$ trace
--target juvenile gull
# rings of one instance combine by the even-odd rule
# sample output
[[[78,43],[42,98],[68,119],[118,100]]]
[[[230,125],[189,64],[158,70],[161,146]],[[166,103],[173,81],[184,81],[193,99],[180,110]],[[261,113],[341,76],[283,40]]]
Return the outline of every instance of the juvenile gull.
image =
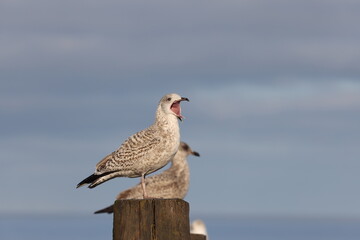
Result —
[[[193,151],[185,142],[181,142],[178,150],[172,161],[170,168],[159,174],[151,176],[146,179],[146,188],[148,193],[150,197],[157,198],[178,198],[183,199],[186,195],[189,188],[189,182],[190,176],[189,167],[187,162],[187,158],[190,154],[196,156],[200,156],[198,152]],[[141,185],[139,184],[118,194],[116,200],[125,199],[142,199],[142,194]],[[113,213],[113,205],[108,207],[97,211],[95,213]]]
[[[168,94],[161,98],[157,108],[155,122],[149,127],[131,136],[115,151],[103,158],[96,166],[95,173],[86,178],[77,185],[77,188],[85,184],[89,184],[89,188],[93,188],[104,182],[116,177],[141,177],[141,182],[144,199],[147,197],[145,186],[145,176],[161,168],[167,164],[177,152],[180,142],[180,134],[178,120],[182,120],[180,101],[190,101],[186,98],[182,97],[174,93]]]

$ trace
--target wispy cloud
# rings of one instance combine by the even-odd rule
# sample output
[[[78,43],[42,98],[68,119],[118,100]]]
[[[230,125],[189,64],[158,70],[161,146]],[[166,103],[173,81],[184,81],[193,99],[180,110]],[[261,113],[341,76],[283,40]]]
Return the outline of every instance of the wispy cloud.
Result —
[[[330,81],[295,81],[294,82],[277,84],[261,85],[256,84],[242,83],[227,85],[220,88],[202,90],[196,97],[195,105],[199,111],[206,115],[210,115],[215,118],[226,119],[234,119],[249,115],[262,116],[276,114],[286,111],[307,111],[348,110],[360,107],[360,83],[357,81],[348,80]]]
[[[106,80],[120,76],[124,79],[152,77],[154,79],[220,79],[225,82],[234,79],[317,75],[328,77],[339,75],[350,77],[359,76],[359,44],[360,34],[354,30],[360,20],[358,13],[360,6],[356,1],[290,1],[279,0],[270,2],[234,1],[209,2],[205,4],[180,2],[170,4],[165,1],[140,2],[124,1],[105,1],[100,5],[92,6],[95,2],[82,1],[72,2],[49,2],[38,0],[29,4],[25,1],[5,1],[2,5],[2,28],[0,44],[1,55],[0,60],[3,75],[14,74],[15,69],[22,69],[27,75],[28,82],[39,77],[33,71],[43,71],[43,80],[53,73],[59,75],[65,72],[72,73],[76,78],[94,76]]]

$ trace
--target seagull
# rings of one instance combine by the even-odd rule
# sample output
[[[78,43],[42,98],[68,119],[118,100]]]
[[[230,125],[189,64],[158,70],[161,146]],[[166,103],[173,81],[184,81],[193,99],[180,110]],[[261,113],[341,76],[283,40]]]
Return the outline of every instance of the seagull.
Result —
[[[141,177],[141,183],[143,194],[143,198],[147,198],[147,194],[145,184],[145,176],[165,166],[173,157],[176,153],[180,143],[180,132],[178,120],[182,121],[180,102],[190,100],[175,93],[165,95],[161,98],[156,111],[154,123],[149,127],[130,136],[126,141],[121,144],[119,148],[102,159],[96,166],[94,173],[80,182],[77,186],[78,188],[89,183],[89,188],[93,188],[115,177],[128,177],[130,178]]]
[[[206,239],[206,240],[210,240],[209,239],[206,226],[204,222],[202,220],[198,219],[192,222],[190,226],[190,233],[193,234],[200,234],[205,235]]]
[[[171,162],[171,167],[159,174],[151,176],[146,179],[146,187],[147,191],[151,197],[156,198],[176,198],[183,199],[186,195],[188,191],[189,185],[190,174],[187,159],[188,155],[201,156],[198,152],[193,151],[186,142],[181,142],[178,150],[176,154],[173,158]],[[142,199],[142,192],[141,185],[139,184],[118,194],[116,200],[127,199]],[[113,213],[113,205],[109,206],[109,207],[96,211],[95,214],[100,213]]]

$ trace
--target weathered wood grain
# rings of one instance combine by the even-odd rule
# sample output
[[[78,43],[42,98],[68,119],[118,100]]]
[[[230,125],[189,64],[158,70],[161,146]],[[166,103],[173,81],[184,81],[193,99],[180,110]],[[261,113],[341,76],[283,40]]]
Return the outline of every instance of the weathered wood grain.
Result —
[[[189,205],[186,201],[179,199],[144,199],[142,200],[116,200],[114,206],[114,215],[113,238],[115,240],[190,240],[189,211]]]

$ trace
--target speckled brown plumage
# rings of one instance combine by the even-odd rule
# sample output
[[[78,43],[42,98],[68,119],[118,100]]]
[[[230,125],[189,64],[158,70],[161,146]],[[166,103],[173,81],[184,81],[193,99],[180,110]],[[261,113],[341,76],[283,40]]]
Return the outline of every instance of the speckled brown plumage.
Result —
[[[96,166],[95,173],[90,176],[79,183],[77,187],[87,184],[89,184],[89,188],[93,188],[104,182],[116,177],[142,177],[144,196],[146,196],[144,179],[146,175],[151,173],[163,167],[170,161],[177,151],[180,141],[180,135],[178,119],[182,120],[180,102],[189,99],[180,97],[178,94],[166,94],[160,101],[156,113],[155,122],[148,128],[138,132],[131,136],[115,151],[103,158]]]
[[[156,198],[178,198],[183,199],[186,195],[189,187],[190,175],[189,169],[187,161],[187,156],[191,155],[200,156],[197,152],[192,151],[190,147],[185,143],[181,141],[178,151],[172,160],[172,163],[169,169],[166,170],[159,174],[151,176],[146,179],[146,187],[149,197]],[[120,193],[119,194],[116,199],[142,199],[142,189],[140,183],[132,188],[126,190]],[[113,205],[108,207],[100,210],[94,213],[113,213]]]

